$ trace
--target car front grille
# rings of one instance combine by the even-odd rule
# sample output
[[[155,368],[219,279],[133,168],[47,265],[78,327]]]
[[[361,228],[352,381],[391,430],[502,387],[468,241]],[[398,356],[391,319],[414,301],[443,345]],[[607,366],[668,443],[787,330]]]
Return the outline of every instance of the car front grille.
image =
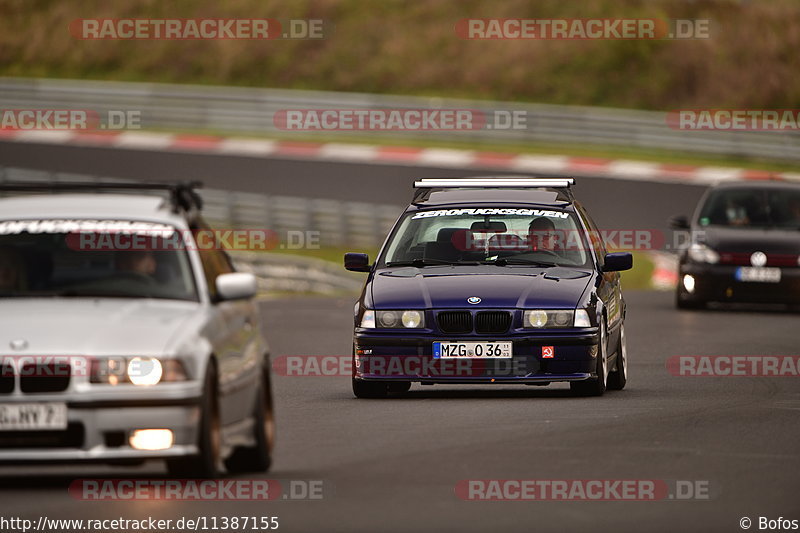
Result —
[[[0,394],[9,394],[14,392],[16,375],[19,374],[19,390],[24,393],[42,393],[61,392],[68,389],[72,370],[71,365],[62,362],[50,363],[22,363],[19,368],[15,370],[15,365],[7,361],[1,361],[0,366]]]
[[[14,383],[15,379],[13,367],[10,363],[2,362],[0,365],[0,394],[4,394],[13,393],[15,384]]]
[[[79,448],[83,446],[85,435],[85,430],[83,424],[77,423],[70,423],[66,430],[44,431],[0,431],[0,449],[21,448]]]
[[[442,332],[455,334],[468,333],[472,332],[472,314],[468,311],[443,311],[438,313],[437,318],[438,326]]]
[[[510,312],[504,311],[479,311],[476,316],[476,332],[480,334],[499,334],[507,332],[511,324],[512,317]]]
[[[740,266],[752,266],[751,259],[752,253],[744,253],[720,251],[720,264]],[[766,267],[794,267],[798,266],[798,259],[796,255],[790,254],[775,254],[771,253],[767,255]]]

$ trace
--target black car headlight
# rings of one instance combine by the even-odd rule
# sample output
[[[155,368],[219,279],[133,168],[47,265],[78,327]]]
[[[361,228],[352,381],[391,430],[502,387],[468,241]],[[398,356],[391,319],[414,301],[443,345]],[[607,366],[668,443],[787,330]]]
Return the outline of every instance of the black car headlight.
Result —
[[[424,312],[420,310],[394,310],[380,311],[366,310],[363,315],[360,326],[363,328],[412,329],[425,328]]]
[[[537,309],[535,310],[525,310],[523,316],[523,327],[529,329],[558,328],[581,327],[591,327],[591,324],[588,313],[585,309],[570,309],[548,310]]]

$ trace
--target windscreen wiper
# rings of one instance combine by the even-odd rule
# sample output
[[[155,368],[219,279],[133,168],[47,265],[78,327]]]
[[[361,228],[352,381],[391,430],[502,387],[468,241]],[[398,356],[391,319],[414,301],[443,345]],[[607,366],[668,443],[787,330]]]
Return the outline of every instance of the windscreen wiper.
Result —
[[[559,266],[554,263],[514,258],[499,258],[494,260],[486,261],[483,264],[490,264],[498,266],[515,265],[526,265],[546,268]]]
[[[468,263],[470,262],[451,261],[429,258],[418,258],[408,261],[394,261],[385,263],[387,267],[400,266],[411,266],[418,267],[442,265],[454,265],[477,264],[477,262]]]

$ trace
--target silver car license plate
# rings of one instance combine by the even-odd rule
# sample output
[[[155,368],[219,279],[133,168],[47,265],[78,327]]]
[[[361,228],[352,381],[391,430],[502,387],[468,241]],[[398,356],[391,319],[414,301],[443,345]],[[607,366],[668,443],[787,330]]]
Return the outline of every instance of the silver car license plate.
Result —
[[[437,341],[433,343],[433,357],[438,359],[455,358],[466,358],[487,359],[508,358],[512,358],[512,342],[501,342],[497,341],[485,342],[459,342]]]
[[[781,268],[749,267],[740,267],[736,273],[736,280],[744,282],[777,283],[779,283],[781,279]]]
[[[0,404],[0,430],[62,430],[67,428],[67,407],[65,403],[53,403],[12,403]]]

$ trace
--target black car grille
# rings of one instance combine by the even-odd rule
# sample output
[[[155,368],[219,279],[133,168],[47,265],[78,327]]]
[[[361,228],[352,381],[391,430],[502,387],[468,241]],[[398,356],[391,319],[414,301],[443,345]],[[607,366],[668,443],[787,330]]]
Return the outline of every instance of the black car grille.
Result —
[[[79,448],[83,446],[85,436],[85,432],[83,424],[77,423],[70,423],[66,430],[47,431],[0,431],[0,449],[19,448]]]
[[[511,324],[511,313],[504,311],[482,311],[477,313],[476,318],[476,332],[480,334],[499,334],[507,332]]]
[[[462,333],[470,333],[472,330],[472,314],[468,311],[443,311],[438,313],[437,320],[439,327],[442,332],[455,334]]]
[[[44,393],[65,391],[69,387],[72,370],[70,365],[62,362],[55,363],[23,363],[18,370],[19,374],[19,388],[22,393]],[[16,372],[13,364],[6,361],[0,363],[0,394],[6,394],[13,393],[15,389],[15,378]]]
[[[3,361],[0,365],[0,394],[7,394],[13,392],[14,388],[14,382],[15,380],[13,366],[9,363]]]

